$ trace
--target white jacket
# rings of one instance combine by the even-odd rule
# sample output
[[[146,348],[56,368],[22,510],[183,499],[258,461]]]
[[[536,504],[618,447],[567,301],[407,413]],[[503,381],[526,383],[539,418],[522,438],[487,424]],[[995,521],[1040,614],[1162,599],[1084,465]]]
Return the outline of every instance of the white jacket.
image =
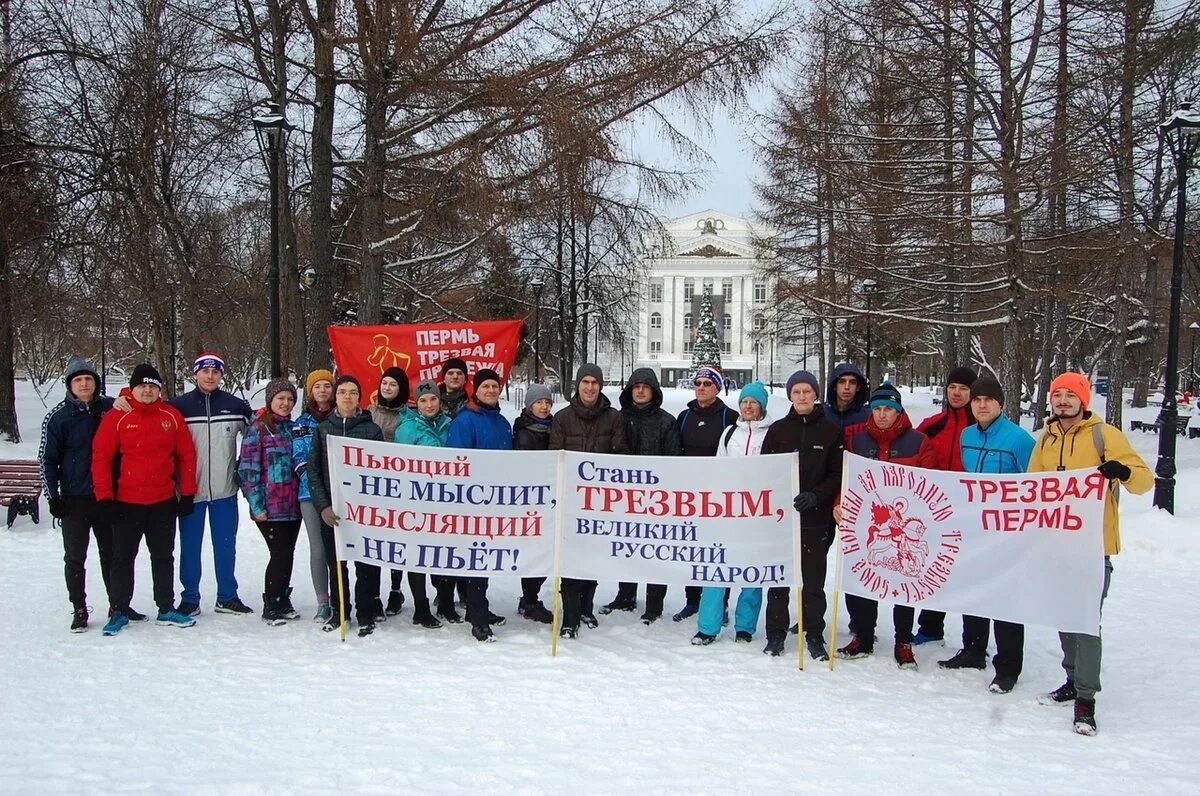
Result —
[[[766,414],[762,419],[753,421],[746,421],[739,418],[736,424],[725,431],[718,445],[716,456],[721,457],[740,457],[751,456],[759,454],[768,429],[775,420]]]

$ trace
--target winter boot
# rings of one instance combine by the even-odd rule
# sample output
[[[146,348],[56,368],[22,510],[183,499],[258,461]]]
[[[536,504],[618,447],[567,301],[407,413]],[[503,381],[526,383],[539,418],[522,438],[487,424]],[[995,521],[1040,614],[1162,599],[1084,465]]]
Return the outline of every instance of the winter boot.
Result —
[[[786,633],[774,633],[768,635],[767,642],[762,653],[775,657],[782,655],[784,649],[784,645],[786,637]]]
[[[503,626],[506,622],[506,618],[494,613],[489,610],[487,623],[488,622],[489,626]]]
[[[1053,691],[1039,696],[1038,699],[1039,704],[1050,706],[1066,706],[1074,703],[1077,698],[1077,694],[1074,686],[1072,680],[1067,680],[1066,682]]]
[[[127,607],[124,611],[127,618],[130,622],[142,622],[147,621],[147,616],[137,611],[131,607]],[[196,613],[199,613],[198,608]]]
[[[816,661],[829,661],[828,651],[822,636],[811,635],[806,637],[806,645],[809,657]]]
[[[599,609],[599,613],[603,615],[609,614],[615,611],[623,611],[630,612],[636,610],[636,599],[626,599],[619,596]]]
[[[894,648],[894,657],[897,664],[900,669],[911,670],[917,670],[917,664],[913,652],[911,643],[897,643]]]
[[[560,638],[569,639],[573,639],[577,638],[578,632],[578,627],[576,626],[565,625],[560,629],[559,634]]]
[[[704,646],[711,645],[716,640],[717,636],[706,634],[698,631],[691,639],[691,644],[694,646]]]
[[[736,631],[735,638],[735,642],[740,643],[751,643],[753,640],[753,634],[747,631]]]
[[[89,613],[85,605],[74,609],[72,622],[69,629],[73,633],[82,633],[86,631],[88,627],[88,619]]]
[[[966,649],[962,649],[950,658],[938,662],[938,667],[946,669],[972,669],[983,670],[987,667],[986,653]]]
[[[581,622],[590,629],[594,629],[598,627],[598,620],[593,614],[587,613],[582,613],[580,617]]]
[[[692,617],[698,613],[698,603],[694,603],[688,602],[680,611],[674,614],[672,618],[674,622],[680,622]]]
[[[997,673],[989,686],[989,692],[996,694],[1006,694],[1012,691],[1016,684],[1018,678],[1012,675]]]
[[[848,644],[836,651],[839,658],[850,660],[864,658],[873,654],[873,643],[863,641],[856,635]]]
[[[330,615],[321,628],[323,632],[331,632],[340,631],[342,623],[342,619],[339,612],[331,608]],[[352,620],[347,617],[346,624],[348,629],[352,624]]]
[[[553,613],[539,600],[528,601],[523,603],[523,610],[521,612],[527,620],[546,624],[550,624],[553,619]]]
[[[109,618],[102,631],[104,636],[111,636],[115,635],[123,629],[130,621],[123,612],[118,610],[113,613]]]
[[[280,626],[286,623],[286,618],[281,611],[281,600],[269,597],[265,592],[262,596],[263,601],[262,620],[269,626]]]
[[[496,642],[496,637],[489,625],[472,626],[472,634],[475,639],[480,642]]]
[[[944,643],[944,636],[928,634],[923,630],[918,630],[913,639],[912,645],[921,645],[932,642]]]
[[[640,620],[643,624],[648,625],[652,624],[661,618],[663,612],[648,609],[641,615]]]
[[[288,587],[285,596],[281,598],[279,609],[285,620],[296,620],[300,618],[300,614],[295,609],[291,601],[292,587]]]
[[[1074,703],[1074,730],[1077,734],[1094,737],[1097,733],[1097,726],[1095,716],[1095,699],[1077,698]]]
[[[441,622],[426,608],[424,611],[414,611],[413,624],[428,629],[437,629],[443,626]]]
[[[188,628],[196,625],[196,620],[189,616],[182,614],[172,608],[165,610],[160,610],[157,615],[156,619],[156,623],[160,625],[179,628]]]
[[[369,620],[363,623],[362,623],[358,631],[358,637],[366,637],[374,633],[376,628],[376,622]]]
[[[463,618],[456,610],[452,602],[448,601],[444,601],[438,604],[437,612],[437,616],[449,624],[458,624],[463,622]]]
[[[386,622],[387,618],[387,614],[382,600],[378,598],[374,598],[373,623],[377,624]]]
[[[229,614],[250,614],[254,611],[242,602],[239,597],[236,596],[226,601],[217,601],[215,605],[215,612]]]
[[[394,616],[399,614],[402,610],[404,599],[402,592],[398,590],[392,590],[389,594],[385,611],[387,616]]]

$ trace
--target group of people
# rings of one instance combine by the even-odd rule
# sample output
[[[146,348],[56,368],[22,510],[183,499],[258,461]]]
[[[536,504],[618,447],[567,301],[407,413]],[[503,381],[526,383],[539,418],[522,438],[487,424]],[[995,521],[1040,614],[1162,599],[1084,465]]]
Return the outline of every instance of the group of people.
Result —
[[[948,375],[942,411],[914,428],[899,390],[887,381],[873,388],[856,365],[840,364],[831,372],[823,399],[817,376],[799,370],[786,381],[788,412],[772,418],[765,386],[753,381],[741,390],[736,411],[721,400],[724,382],[718,367],[700,367],[693,376],[694,398],[677,417],[663,409],[663,393],[653,369],[635,369],[614,407],[602,390],[603,372],[593,363],[579,367],[568,406],[554,413],[551,392],[539,383],[527,388],[522,413],[511,426],[500,410],[501,379],[493,369],[470,371],[461,358],[446,361],[439,382],[424,380],[412,390],[404,369],[388,368],[368,395],[355,376],[318,369],[307,375],[302,396],[287,378],[269,382],[261,412],[220,388],[225,364],[216,353],[204,353],[194,362],[195,389],[164,402],[161,377],[150,365],[139,365],[117,400],[100,394],[98,373],[84,359],[71,360],[65,375],[67,396],[44,420],[41,458],[49,510],[61,521],[73,632],[88,628],[85,565],[90,535],[96,538],[109,606],[104,635],[117,635],[129,622],[147,619],[133,608],[134,562],[143,536],[149,551],[158,624],[190,628],[201,610],[200,561],[207,515],[217,584],[214,611],[239,615],[254,612],[239,598],[235,564],[239,488],[269,551],[262,592],[262,620],[274,626],[301,618],[291,601],[293,564],[301,525],[309,540],[311,578],[319,605],[313,618],[328,632],[349,623],[352,604],[360,638],[403,610],[403,573],[392,569],[385,592],[380,566],[355,561],[352,600],[348,565],[334,553],[334,527],[341,521],[332,503],[326,449],[330,435],[429,446],[498,450],[553,450],[657,456],[735,457],[797,452],[801,491],[793,500],[801,524],[803,639],[810,657],[825,661],[826,566],[841,513],[839,502],[843,452],[924,468],[987,473],[1011,473],[1095,466],[1110,480],[1105,516],[1105,595],[1119,543],[1116,503],[1119,488],[1145,493],[1154,479],[1122,433],[1089,411],[1090,385],[1081,373],[1062,373],[1051,383],[1051,418],[1038,440],[1004,415],[1005,395],[998,381],[960,366]],[[432,576],[432,605],[424,573],[407,573],[415,626],[432,629],[465,621],[455,604],[461,600],[474,639],[489,642],[506,619],[490,610],[487,578]],[[964,616],[961,650],[938,665],[947,669],[985,669],[991,625],[997,637],[991,692],[1009,693],[1021,674],[1024,630],[1020,624]],[[1066,683],[1040,700],[1075,707],[1075,730],[1094,734],[1101,651],[1099,636],[1061,633]],[[637,610],[638,583],[621,582],[612,600],[595,609],[596,581],[561,579],[561,636],[569,639],[599,624],[598,615]],[[674,622],[696,618],[695,645],[711,645],[729,619],[729,588],[688,586]],[[944,614],[894,605],[894,660],[902,669],[916,668],[913,646],[944,639]],[[851,638],[835,654],[850,660],[874,654],[878,602],[847,594]],[[791,624],[789,588],[767,589],[764,654],[782,655]],[[732,612],[736,642],[752,642],[762,608],[762,589],[742,588]],[[553,616],[540,597],[546,578],[523,578],[517,611],[531,621],[549,624]],[[642,623],[653,624],[664,615],[667,585],[645,584]],[[175,604],[175,519],[179,521],[181,602]]]

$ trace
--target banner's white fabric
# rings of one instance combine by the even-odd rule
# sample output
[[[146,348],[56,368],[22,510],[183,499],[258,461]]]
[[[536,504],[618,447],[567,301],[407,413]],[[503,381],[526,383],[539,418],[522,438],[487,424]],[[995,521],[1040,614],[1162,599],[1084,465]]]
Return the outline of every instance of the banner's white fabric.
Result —
[[[563,465],[561,569],[564,577],[690,585],[753,586],[790,585],[799,582],[795,543],[799,529],[798,515],[792,507],[798,473],[795,453],[737,458],[735,467],[717,465],[728,460],[694,457],[622,456],[565,452]]]
[[[335,533],[337,558],[426,573],[467,576],[548,576],[553,570],[555,547],[555,513],[559,452],[520,452],[410,446],[329,436],[327,441],[333,510],[341,517]]]
[[[1095,470],[999,475],[934,471],[881,462],[846,453],[842,498],[843,520],[839,528],[842,591],[891,603],[1051,627],[1072,632],[1098,634],[1103,574],[1103,520],[1106,479]]]

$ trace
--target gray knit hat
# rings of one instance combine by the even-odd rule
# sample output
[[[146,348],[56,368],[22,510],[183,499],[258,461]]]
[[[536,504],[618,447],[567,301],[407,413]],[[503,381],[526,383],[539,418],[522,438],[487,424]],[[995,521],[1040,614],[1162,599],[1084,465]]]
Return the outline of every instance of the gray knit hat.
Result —
[[[414,392],[414,401],[419,399],[425,395],[432,394],[441,398],[437,383],[431,379],[425,379],[418,383]]]
[[[533,384],[528,387],[525,398],[524,405],[525,409],[530,409],[535,402],[544,399],[549,400],[553,405],[553,399],[550,390],[546,385],[540,384]]]
[[[297,390],[288,378],[280,377],[271,380],[267,385],[265,389],[265,396],[266,406],[269,407],[274,397],[281,392],[290,392],[294,400],[297,398]]]
[[[586,363],[581,365],[577,370],[574,383],[577,392],[579,385],[583,379],[589,376],[595,378],[602,386],[604,382],[602,369],[598,365],[591,363]]]

